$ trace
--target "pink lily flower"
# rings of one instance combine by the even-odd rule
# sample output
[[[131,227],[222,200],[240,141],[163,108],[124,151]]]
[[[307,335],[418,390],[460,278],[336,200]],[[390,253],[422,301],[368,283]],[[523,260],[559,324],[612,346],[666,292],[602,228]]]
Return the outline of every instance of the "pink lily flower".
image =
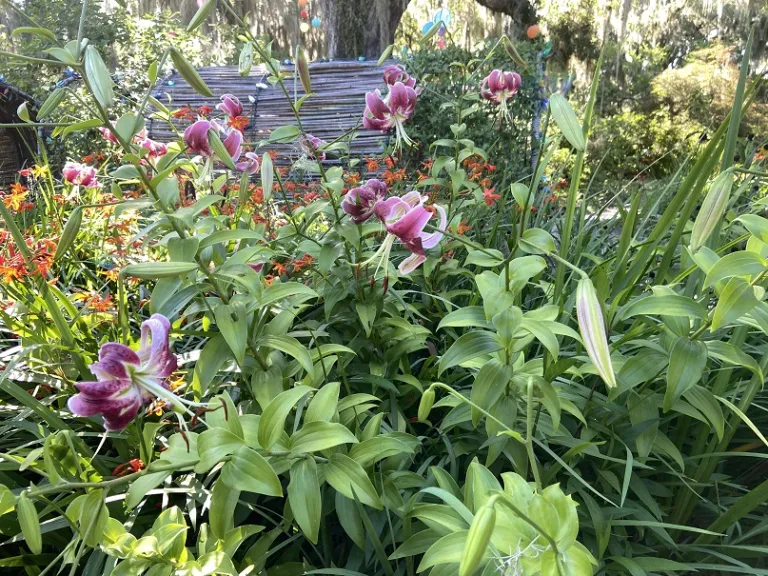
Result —
[[[350,190],[346,193],[342,201],[341,206],[344,212],[350,215],[352,221],[357,224],[364,222],[374,215],[374,207],[376,203],[385,199],[387,195],[387,188],[385,183],[377,179],[370,179],[364,184]]]
[[[148,150],[148,156],[152,158],[157,158],[162,156],[167,153],[167,148],[166,144],[147,138],[145,138],[140,142],[140,146]]]
[[[207,158],[212,156],[213,152],[208,141],[208,132],[211,128],[216,129],[219,127],[213,122],[198,117],[198,120],[186,128],[184,135],[184,141],[187,146],[189,152],[193,154],[200,155]]]
[[[122,430],[134,419],[141,407],[160,397],[172,404],[182,401],[167,389],[166,378],[177,369],[177,357],[169,350],[169,335],[171,324],[163,315],[155,314],[142,324],[140,347],[137,352],[122,344],[112,342],[104,344],[99,351],[99,361],[90,367],[98,381],[76,383],[79,392],[68,400],[68,409],[78,417],[87,417],[100,414],[104,417],[105,430]]]
[[[425,250],[436,246],[440,241],[447,226],[447,215],[442,206],[435,205],[433,210],[424,207],[424,203],[429,197],[422,196],[416,191],[412,191],[401,197],[392,197],[376,202],[374,206],[374,213],[383,223],[388,233],[386,238],[375,254],[369,259],[358,265],[364,267],[373,262],[378,260],[377,270],[383,264],[388,261],[390,252],[395,240],[399,240],[411,251],[411,255],[404,259],[398,267],[400,273],[406,275],[411,273],[426,260]],[[423,230],[436,211],[440,218],[436,231],[430,233]]]
[[[106,140],[113,143],[118,144],[118,140],[109,128],[101,127],[97,128],[104,138]]]
[[[62,171],[64,179],[74,185],[82,186],[85,188],[96,188],[101,186],[96,176],[97,172],[94,167],[78,163],[71,162],[67,162]]]
[[[391,87],[386,97],[382,97],[378,90],[366,93],[366,106],[363,116],[363,126],[368,129],[377,130],[384,132],[394,128],[396,132],[396,143],[395,148],[399,148],[402,142],[410,146],[412,142],[408,137],[403,127],[404,122],[409,119],[414,112],[417,100],[417,92],[411,87],[397,81]]]
[[[422,205],[429,198],[416,191],[411,191],[401,198],[393,197],[376,203],[373,210],[377,216],[384,224],[390,236],[399,239],[413,253],[399,265],[399,271],[403,274],[409,274],[426,260],[425,249],[433,248],[440,242],[447,225],[447,215],[442,206],[434,205],[440,219],[438,230],[431,233],[423,231],[425,227],[434,214]]]
[[[240,162],[236,163],[237,170],[251,174],[255,174],[259,170],[260,166],[260,160],[257,154],[251,152],[247,152],[244,154],[245,160]]]
[[[389,65],[384,69],[383,78],[386,84],[390,86],[394,86],[396,82],[400,82],[406,86],[415,89],[418,95],[422,90],[416,87],[416,79],[408,74],[408,72],[400,65]]]
[[[217,109],[225,113],[232,118],[243,115],[243,106],[238,98],[231,94],[225,94],[220,97],[221,103],[215,105]]]
[[[317,161],[322,162],[326,160],[326,153],[319,150],[326,145],[325,141],[307,132],[301,140],[301,144],[310,156],[316,159]]]
[[[522,80],[519,74],[515,72],[506,72],[495,68],[483,81],[481,88],[481,96],[485,99],[498,104],[504,105],[508,99],[512,98],[518,91],[521,85]]]

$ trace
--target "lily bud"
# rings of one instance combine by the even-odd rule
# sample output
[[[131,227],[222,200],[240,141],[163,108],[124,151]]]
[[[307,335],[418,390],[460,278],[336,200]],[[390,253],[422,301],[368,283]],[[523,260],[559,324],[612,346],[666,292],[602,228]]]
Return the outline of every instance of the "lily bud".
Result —
[[[434,403],[435,397],[435,393],[431,386],[423,393],[420,402],[418,410],[418,420],[422,422],[428,421],[427,419]]]
[[[703,202],[694,224],[690,241],[690,249],[692,253],[698,251],[706,242],[723,216],[733,187],[733,173],[729,170],[723,172],[716,178]]]
[[[595,289],[590,279],[584,277],[578,284],[576,298],[576,304],[579,329],[587,352],[601,377],[609,388],[616,387],[616,381],[611,361],[602,312]]]
[[[485,505],[480,508],[475,515],[469,530],[466,541],[462,558],[459,569],[459,576],[471,576],[477,568],[479,564],[486,552],[495,526],[496,516],[495,508]]]
[[[302,86],[306,94],[311,94],[311,84],[307,58],[304,50],[300,49],[298,52],[298,57],[296,65]]]

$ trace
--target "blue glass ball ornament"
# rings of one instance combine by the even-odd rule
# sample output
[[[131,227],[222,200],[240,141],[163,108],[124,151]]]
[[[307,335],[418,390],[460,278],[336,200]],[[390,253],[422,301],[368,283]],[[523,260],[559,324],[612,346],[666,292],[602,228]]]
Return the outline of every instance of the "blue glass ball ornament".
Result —
[[[432,22],[428,22],[423,25],[423,26],[421,31],[423,35],[427,34],[430,30],[432,27],[434,23]]]
[[[319,16],[312,17],[311,24],[313,28],[318,28],[320,27],[322,22]]]

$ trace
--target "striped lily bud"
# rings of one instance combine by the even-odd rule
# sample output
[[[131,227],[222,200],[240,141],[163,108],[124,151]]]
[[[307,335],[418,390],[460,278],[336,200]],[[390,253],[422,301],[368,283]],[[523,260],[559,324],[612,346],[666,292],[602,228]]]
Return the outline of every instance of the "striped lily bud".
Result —
[[[692,253],[696,251],[704,245],[723,216],[733,187],[733,174],[729,169],[718,175],[704,200],[694,223],[690,241],[690,249]]]
[[[424,422],[426,421],[434,403],[435,397],[435,393],[431,386],[422,395],[418,409],[418,414],[417,416],[419,421]]]
[[[484,505],[480,508],[475,515],[468,533],[459,569],[459,576],[471,576],[477,568],[486,552],[494,530],[496,518],[496,513],[493,506]]]
[[[601,377],[609,388],[616,387],[616,381],[611,361],[602,312],[595,289],[590,279],[584,278],[579,281],[577,289],[576,302],[579,329],[587,352]]]

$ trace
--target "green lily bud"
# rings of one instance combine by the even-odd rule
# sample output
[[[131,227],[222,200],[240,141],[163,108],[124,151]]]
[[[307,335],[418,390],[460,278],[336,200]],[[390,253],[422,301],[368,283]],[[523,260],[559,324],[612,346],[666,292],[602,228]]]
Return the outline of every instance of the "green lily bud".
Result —
[[[704,200],[694,223],[690,241],[690,249],[692,253],[698,251],[706,242],[723,216],[733,187],[733,173],[728,169],[717,176]]]
[[[459,569],[459,576],[471,576],[486,553],[495,526],[496,516],[495,509],[491,506],[486,505],[481,507],[475,515],[469,530],[466,541],[462,558]]]
[[[578,284],[576,298],[576,304],[579,329],[587,352],[601,377],[609,388],[616,387],[616,380],[611,361],[602,312],[595,289],[590,279],[584,277]]]
[[[418,420],[422,422],[426,421],[434,403],[435,398],[435,394],[434,390],[430,387],[423,393],[420,402],[418,410]]]

